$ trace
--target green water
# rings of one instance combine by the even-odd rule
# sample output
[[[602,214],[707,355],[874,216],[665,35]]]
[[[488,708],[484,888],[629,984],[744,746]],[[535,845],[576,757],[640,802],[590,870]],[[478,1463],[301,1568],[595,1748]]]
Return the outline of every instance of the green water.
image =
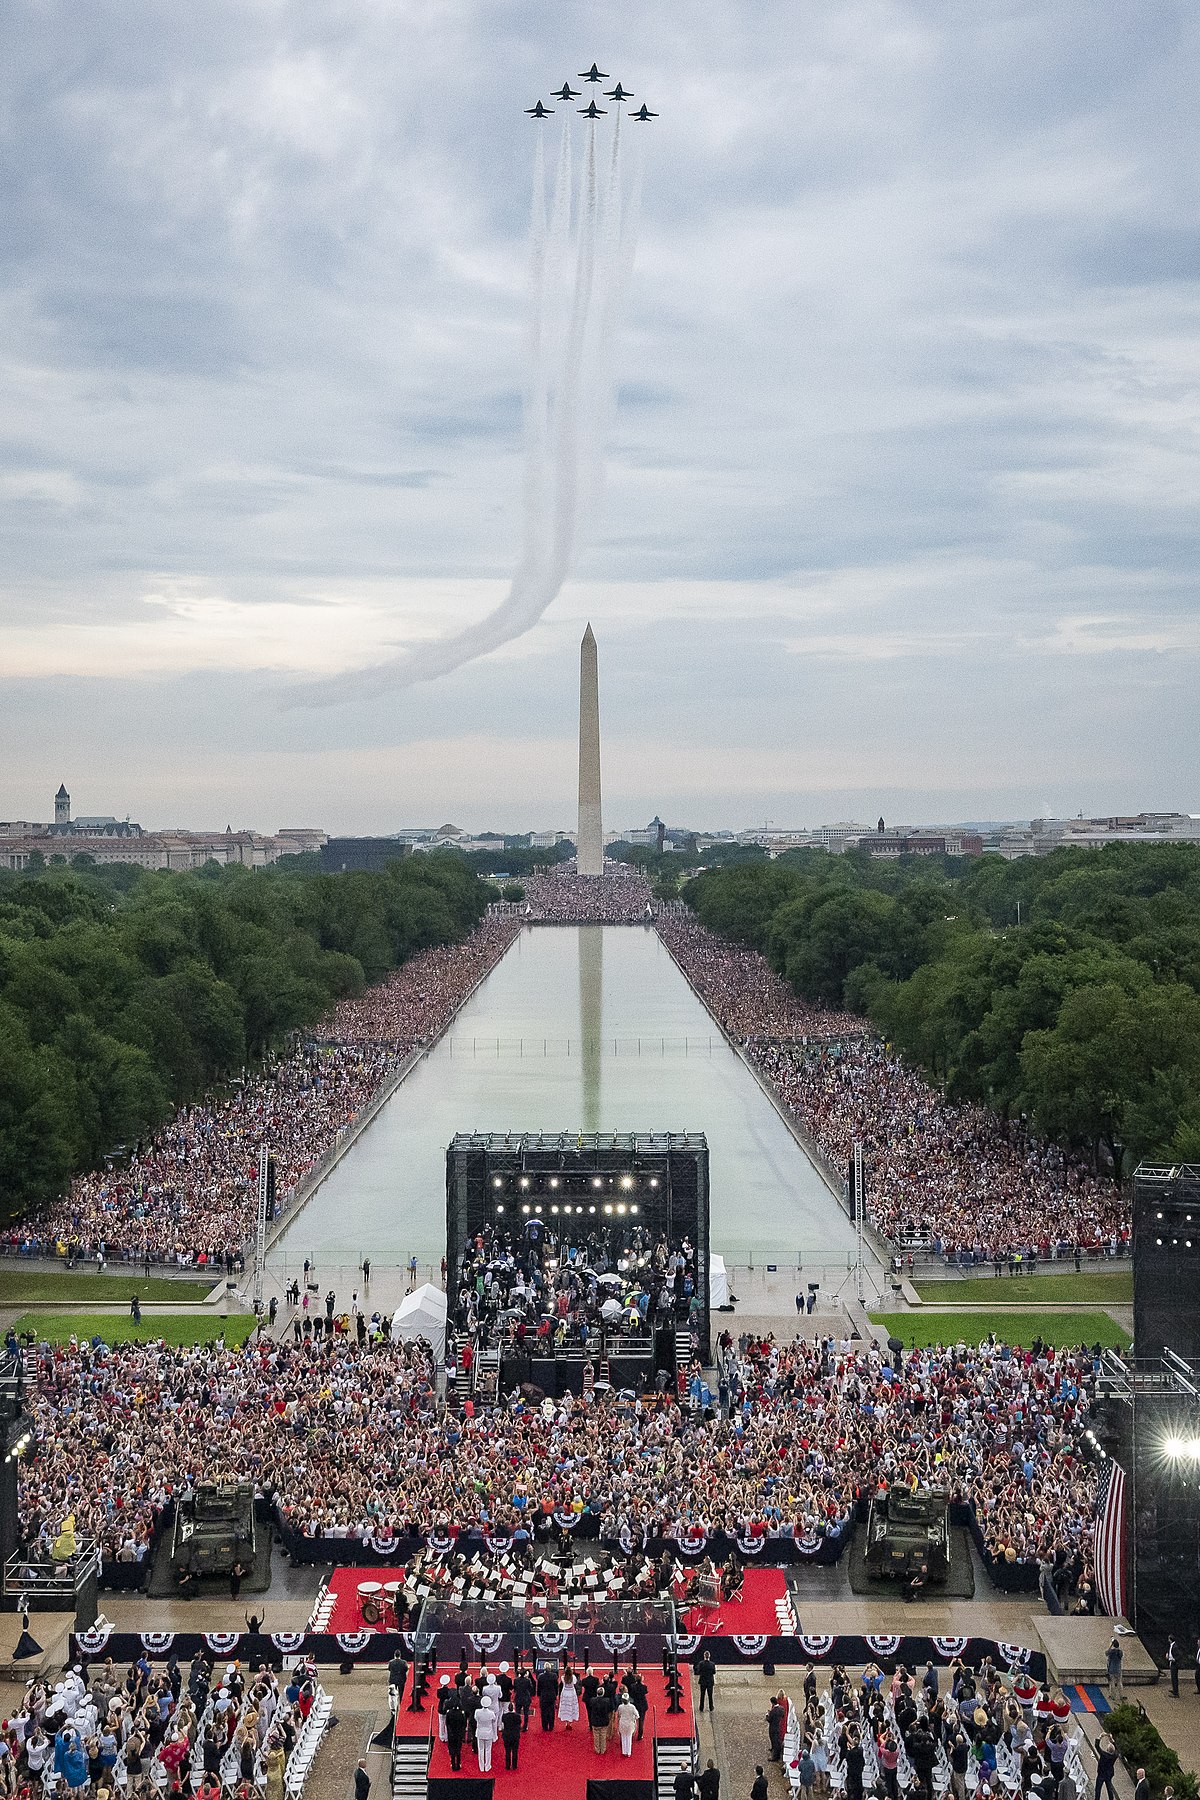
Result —
[[[401,1263],[414,1253],[422,1264],[439,1262],[444,1249],[444,1155],[456,1131],[699,1130],[707,1133],[711,1163],[711,1245],[732,1263],[820,1264],[843,1264],[853,1248],[851,1226],[749,1072],[724,1041],[654,933],[640,927],[527,927],[430,1055],[411,1074],[298,1217],[271,1260],[314,1255],[318,1265],[353,1264],[364,1252],[381,1265]]]

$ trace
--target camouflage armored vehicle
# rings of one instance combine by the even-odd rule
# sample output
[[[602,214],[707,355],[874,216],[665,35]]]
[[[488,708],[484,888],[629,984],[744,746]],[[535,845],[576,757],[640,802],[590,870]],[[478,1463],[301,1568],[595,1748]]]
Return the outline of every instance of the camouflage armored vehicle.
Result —
[[[178,1502],[172,1545],[172,1562],[177,1570],[187,1570],[196,1576],[229,1574],[238,1562],[247,1570],[253,1565],[256,1539],[253,1483],[208,1484],[202,1483]]]
[[[871,1575],[909,1580],[925,1564],[930,1581],[944,1580],[950,1566],[950,1545],[947,1490],[939,1488],[913,1492],[906,1488],[893,1488],[887,1495],[873,1497],[868,1512],[866,1566]]]

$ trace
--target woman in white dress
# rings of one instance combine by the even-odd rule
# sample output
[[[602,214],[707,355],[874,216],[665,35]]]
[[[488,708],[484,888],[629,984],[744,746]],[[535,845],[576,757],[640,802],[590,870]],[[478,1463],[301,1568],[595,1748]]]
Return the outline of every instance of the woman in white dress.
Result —
[[[616,1720],[620,1738],[621,1751],[622,1757],[630,1757],[639,1717],[637,1709],[627,1694],[622,1700],[617,1710]]]
[[[579,1717],[579,1702],[578,1691],[572,1671],[568,1669],[564,1674],[558,1709],[558,1718],[568,1732]]]

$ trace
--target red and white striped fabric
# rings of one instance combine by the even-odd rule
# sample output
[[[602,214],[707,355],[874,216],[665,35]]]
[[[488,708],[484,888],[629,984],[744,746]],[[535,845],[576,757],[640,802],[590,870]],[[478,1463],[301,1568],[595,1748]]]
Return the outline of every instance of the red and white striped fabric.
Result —
[[[1097,1595],[1106,1612],[1114,1617],[1125,1616],[1127,1611],[1127,1571],[1126,1540],[1127,1485],[1124,1470],[1114,1459],[1108,1457],[1097,1495],[1097,1515],[1095,1531],[1095,1562]]]

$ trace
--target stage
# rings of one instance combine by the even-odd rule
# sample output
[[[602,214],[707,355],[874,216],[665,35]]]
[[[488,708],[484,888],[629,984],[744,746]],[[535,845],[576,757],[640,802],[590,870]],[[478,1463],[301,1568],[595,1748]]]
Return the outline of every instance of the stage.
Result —
[[[503,1743],[494,1743],[491,1772],[480,1773],[476,1754],[469,1743],[464,1747],[460,1772],[451,1770],[447,1748],[437,1738],[436,1699],[440,1674],[453,1673],[453,1666],[441,1665],[426,1696],[424,1713],[409,1712],[407,1695],[395,1721],[395,1746],[427,1740],[432,1725],[433,1747],[428,1774],[429,1800],[490,1800],[495,1789],[511,1800],[650,1800],[654,1793],[654,1739],[690,1741],[695,1727],[690,1680],[683,1670],[681,1712],[671,1715],[660,1665],[639,1665],[650,1699],[641,1743],[634,1742],[632,1757],[623,1758],[615,1729],[605,1756],[596,1754],[581,1701],[579,1721],[568,1732],[557,1718],[553,1732],[541,1731],[537,1701],[533,1706],[529,1729],[522,1736],[517,1771],[505,1771]],[[612,1658],[593,1664],[598,1674],[611,1670]],[[576,1665],[577,1679],[582,1679],[582,1669]]]
[[[784,1572],[777,1567],[746,1568],[741,1596],[714,1608],[694,1605],[680,1614],[680,1629],[687,1634],[708,1637],[755,1635],[768,1638],[795,1634],[797,1626]],[[319,1593],[308,1629],[339,1634],[364,1631],[383,1632],[396,1630],[395,1616],[390,1606],[383,1607],[384,1618],[369,1623],[363,1615],[363,1601],[374,1612],[385,1595],[380,1577],[388,1573],[375,1568],[346,1566],[332,1570],[327,1586]],[[410,1632],[416,1627],[418,1613],[414,1609],[405,1623]],[[365,1583],[366,1594],[359,1594]]]

